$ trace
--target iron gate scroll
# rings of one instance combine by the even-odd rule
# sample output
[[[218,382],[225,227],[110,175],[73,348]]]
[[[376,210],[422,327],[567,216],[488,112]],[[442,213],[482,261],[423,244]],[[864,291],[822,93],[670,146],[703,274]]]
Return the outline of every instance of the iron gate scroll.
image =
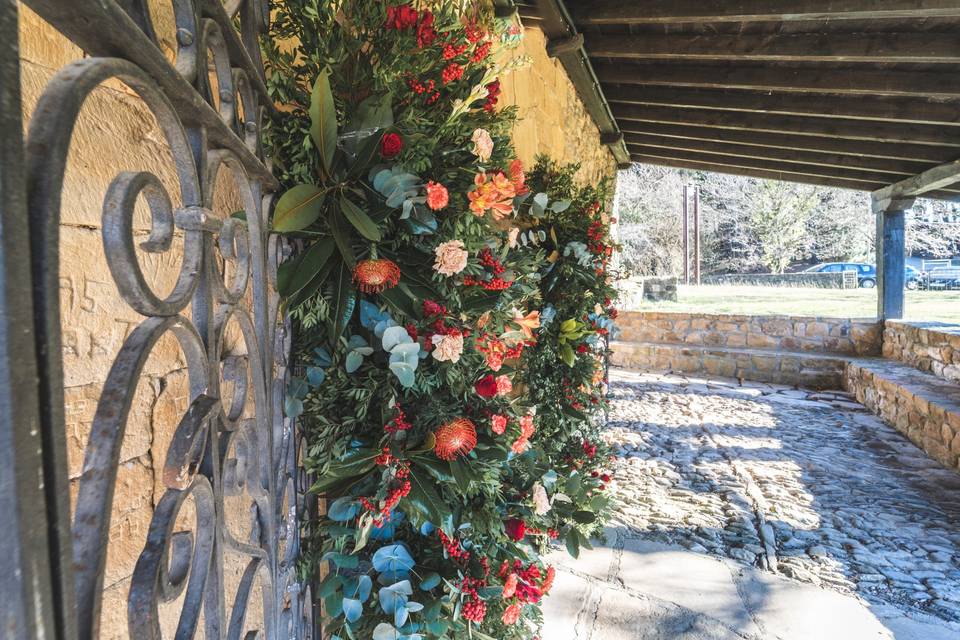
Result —
[[[147,0],[24,0],[28,6],[91,56],[63,67],[47,85],[32,115],[25,145],[25,187],[34,318],[35,350],[40,392],[35,405],[43,470],[38,499],[46,511],[14,517],[0,529],[35,584],[21,580],[17,597],[29,592],[35,603],[10,600],[10,610],[31,620],[8,619],[16,636],[89,640],[98,638],[108,539],[121,446],[141,372],[159,339],[174,335],[187,368],[190,404],[180,418],[164,461],[158,461],[165,489],[155,508],[131,581],[125,614],[130,638],[160,638],[160,607],[176,602],[176,638],[264,640],[313,637],[309,587],[297,579],[299,516],[303,503],[296,426],[281,415],[290,339],[272,283],[285,246],[267,230],[272,193],[277,186],[260,146],[260,123],[272,106],[267,95],[257,40],[268,27],[268,0],[167,0],[176,22],[176,57],[170,62],[162,52]],[[124,171],[112,179],[102,209],[102,244],[116,289],[126,304],[143,317],[116,353],[98,402],[84,457],[72,519],[67,478],[58,246],[62,188],[74,126],[85,100],[99,84],[119,79],[150,109],[171,150],[181,201],[173,202],[156,174]],[[137,255],[168,253],[175,237],[183,248],[172,291],[164,298],[150,287]],[[213,185],[221,168],[237,177],[244,215],[215,210]],[[14,43],[1,52],[2,80],[15,83],[15,9],[12,0],[3,0],[3,38]],[[225,521],[225,499],[233,495],[250,499],[249,539],[236,539]],[[20,137],[19,105],[6,102],[4,121],[3,161]],[[149,204],[149,237],[135,246],[134,209],[138,199]],[[224,588],[224,560],[228,554],[245,564],[236,590]],[[12,262],[11,217],[17,211],[4,205],[3,262]],[[38,456],[36,439],[13,443],[20,462]],[[243,343],[240,355],[224,350],[228,325]],[[4,314],[4,333],[16,334],[15,314]],[[19,539],[30,528],[48,538]],[[191,525],[181,531],[183,514],[193,513]],[[1,183],[5,201],[9,195],[8,172]],[[0,578],[1,592],[13,582]]]

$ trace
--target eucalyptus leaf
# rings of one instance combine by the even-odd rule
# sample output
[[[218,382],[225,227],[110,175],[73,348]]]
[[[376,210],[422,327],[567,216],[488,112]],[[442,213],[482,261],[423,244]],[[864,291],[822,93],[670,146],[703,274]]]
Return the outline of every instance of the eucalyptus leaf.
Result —
[[[363,610],[363,606],[359,600],[351,598],[343,598],[342,603],[342,610],[346,620],[349,622],[353,623],[358,621],[362,615]]]

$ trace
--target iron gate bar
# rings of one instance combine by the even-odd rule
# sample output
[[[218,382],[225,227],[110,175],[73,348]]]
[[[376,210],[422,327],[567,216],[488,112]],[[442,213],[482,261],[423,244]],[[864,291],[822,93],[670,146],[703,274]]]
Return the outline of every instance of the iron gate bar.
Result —
[[[0,633],[12,640],[59,637],[60,612],[56,608],[56,586],[52,580],[57,553],[48,532],[46,489],[51,488],[44,483],[43,436],[40,429],[38,378],[32,315],[30,261],[23,157],[16,0],[3,0],[0,4],[0,34],[7,36],[0,39],[0,141],[0,514]]]
[[[4,321],[0,343],[0,382],[18,366],[13,386],[0,388],[0,410],[10,413],[18,430],[36,431],[25,412],[30,406],[43,438],[42,448],[17,434],[14,448],[0,452],[0,463],[11,453],[20,467],[42,454],[47,505],[45,517],[15,519],[15,528],[50,530],[49,550],[13,536],[13,560],[34,559],[39,611],[19,597],[17,619],[32,615],[40,621],[21,636],[92,640],[98,637],[106,555],[122,439],[143,367],[159,338],[173,333],[185,359],[191,395],[160,470],[166,490],[155,508],[143,550],[133,570],[127,608],[127,632],[134,638],[160,638],[159,605],[184,597],[177,624],[177,638],[193,638],[202,618],[206,639],[243,637],[250,604],[263,608],[263,626],[256,634],[266,640],[314,637],[310,586],[298,581],[299,525],[307,483],[298,464],[298,433],[281,411],[291,343],[289,322],[279,318],[275,271],[288,250],[280,238],[268,234],[269,213],[277,183],[262,155],[259,120],[274,108],[266,92],[257,41],[268,20],[267,0],[170,0],[176,17],[178,56],[173,64],[162,54],[145,0],[24,0],[30,7],[93,57],[66,65],[49,81],[31,117],[26,147],[26,214],[23,210],[23,176],[3,173],[3,261],[0,272],[0,295],[20,294]],[[158,178],[149,172],[120,172],[105,193],[101,227],[104,252],[120,297],[144,319],[123,342],[104,384],[86,448],[71,526],[66,458],[59,274],[60,199],[74,125],[89,94],[108,79],[120,79],[137,95],[156,120],[171,151],[181,196],[175,204]],[[177,283],[165,298],[154,293],[140,269],[132,224],[134,206],[143,196],[150,212],[150,235],[138,248],[153,255],[168,252],[175,233],[184,238]],[[19,95],[3,91],[3,122],[3,167],[21,167],[15,156],[22,150]],[[232,172],[246,214],[243,220],[214,212],[214,185],[220,170]],[[250,539],[238,540],[226,526],[225,496],[244,496],[251,508]],[[14,345],[37,359],[40,391],[17,396],[18,405],[5,405],[6,395],[37,378],[6,336],[32,327],[37,337]],[[245,563],[238,589],[229,603],[223,579],[226,555]],[[0,63],[5,87],[19,87],[15,36]],[[181,507],[192,499],[197,516],[190,531],[174,531]],[[235,324],[246,350],[243,356],[225,352],[225,331]],[[16,33],[16,12],[11,0],[4,0],[2,34]],[[33,320],[22,290],[32,284]],[[6,280],[24,269],[29,258],[31,276]],[[4,501],[8,499],[8,476],[1,475]],[[233,384],[232,398],[223,398],[223,384]],[[31,496],[29,487],[9,497]],[[43,495],[29,506],[43,509]]]

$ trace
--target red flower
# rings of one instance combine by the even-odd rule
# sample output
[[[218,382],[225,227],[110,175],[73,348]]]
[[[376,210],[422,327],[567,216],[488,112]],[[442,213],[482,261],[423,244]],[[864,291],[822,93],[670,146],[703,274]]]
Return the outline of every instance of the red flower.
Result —
[[[597,450],[597,447],[588,441],[583,441],[583,451],[589,458],[593,458],[596,454]]]
[[[476,446],[477,440],[476,428],[473,422],[464,418],[459,418],[451,422],[443,425],[434,432],[436,441],[434,451],[438,458],[451,461],[468,454]]]
[[[442,305],[432,300],[424,300],[422,304],[423,310],[425,315],[428,316],[445,315],[447,312],[446,308]]]
[[[401,30],[414,27],[418,19],[418,13],[414,8],[409,5],[403,5],[399,6],[387,7],[387,13],[386,28]]]
[[[484,398],[492,398],[496,396],[498,392],[498,387],[497,382],[492,374],[489,374],[476,382],[475,387],[477,394]]]
[[[483,105],[484,110],[489,112],[493,110],[497,104],[499,96],[501,92],[500,81],[495,79],[494,81],[486,85],[488,93],[484,107]]]
[[[526,525],[524,521],[516,518],[510,518],[504,522],[504,528],[507,536],[512,540],[516,542],[520,541],[525,537],[526,531]]]
[[[589,351],[589,347],[585,344],[581,344],[576,348],[577,353],[582,353],[580,354],[586,353]]]
[[[605,483],[609,483],[611,481],[611,477],[607,474],[605,473],[600,476],[601,480]]]
[[[403,140],[397,133],[388,133],[383,135],[380,142],[380,154],[385,159],[391,159],[398,155],[403,150]]]
[[[386,289],[396,286],[399,281],[401,273],[399,267],[389,259],[368,259],[357,263],[353,273],[353,280],[359,289],[365,293],[379,293]]]
[[[416,32],[417,44],[419,48],[423,48],[428,47],[433,44],[437,34],[433,28],[434,16],[428,9],[423,15],[417,27]]]

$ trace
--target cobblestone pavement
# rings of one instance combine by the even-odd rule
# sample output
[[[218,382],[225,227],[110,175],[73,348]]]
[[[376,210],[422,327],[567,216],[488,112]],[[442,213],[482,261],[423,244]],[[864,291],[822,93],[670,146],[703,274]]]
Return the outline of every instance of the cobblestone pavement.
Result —
[[[622,503],[613,524],[631,538],[675,545],[860,598],[879,616],[941,621],[960,635],[960,533],[960,474],[941,468],[901,435],[841,393],[812,393],[779,386],[622,371],[612,372],[611,407],[605,438],[615,447],[615,480],[611,488]]]

